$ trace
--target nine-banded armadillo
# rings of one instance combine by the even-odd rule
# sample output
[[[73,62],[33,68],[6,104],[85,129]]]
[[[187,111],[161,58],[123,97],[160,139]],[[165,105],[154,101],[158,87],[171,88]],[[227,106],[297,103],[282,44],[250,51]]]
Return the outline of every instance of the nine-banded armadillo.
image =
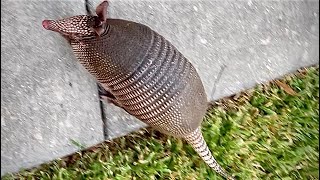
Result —
[[[190,144],[210,167],[226,178],[233,179],[220,166],[211,154],[200,130],[200,126],[206,111],[207,105],[207,99],[203,85],[196,70],[188,60],[168,41],[163,37],[148,27],[138,23],[117,19],[107,19],[107,12],[108,2],[104,0],[96,9],[96,15],[91,14],[75,16],[59,20],[45,20],[41,23],[45,29],[58,32],[64,36],[70,43],[73,49],[75,55],[80,62],[98,81],[108,93],[108,98],[117,105],[124,109],[129,113],[163,133],[183,138]]]

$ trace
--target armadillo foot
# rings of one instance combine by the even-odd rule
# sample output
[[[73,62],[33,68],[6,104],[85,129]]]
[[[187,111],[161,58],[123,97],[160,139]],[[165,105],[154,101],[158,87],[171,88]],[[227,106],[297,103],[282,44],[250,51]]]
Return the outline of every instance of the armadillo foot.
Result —
[[[100,99],[101,100],[108,101],[106,102],[111,103],[119,107],[121,107],[121,106],[117,101],[114,95],[102,87],[101,84],[97,83],[98,89],[98,91]]]

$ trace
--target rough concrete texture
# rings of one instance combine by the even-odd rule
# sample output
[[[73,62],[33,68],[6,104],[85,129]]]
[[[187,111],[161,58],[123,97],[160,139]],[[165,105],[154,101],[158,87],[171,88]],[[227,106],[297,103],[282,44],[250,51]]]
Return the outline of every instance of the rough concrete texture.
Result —
[[[55,2],[33,2],[3,1],[1,9],[1,112],[1,175],[7,172],[14,172],[22,168],[28,168],[53,159],[75,152],[79,148],[73,141],[87,146],[91,146],[104,140],[103,131],[103,122],[100,115],[99,100],[95,83],[86,71],[75,60],[71,50],[63,38],[42,28],[41,22],[45,18],[60,18],[59,12],[64,16],[82,13],[81,5],[69,11],[71,4]]]
[[[276,78],[302,67],[317,64],[319,57],[319,2],[315,0],[299,1],[211,1],[207,0],[197,1],[133,1],[110,1],[109,17],[126,19],[145,24],[158,32],[174,44],[196,67],[203,81],[209,100],[215,100],[222,97],[231,95],[260,83]],[[1,160],[1,172],[14,171],[19,167],[26,167],[58,156],[48,156],[58,150],[62,155],[70,152],[76,148],[64,145],[69,143],[66,138],[71,136],[85,139],[91,142],[96,142],[103,138],[99,133],[102,129],[99,125],[99,112],[94,83],[90,76],[76,63],[69,47],[61,37],[54,33],[43,31],[41,21],[45,18],[55,19],[84,13],[83,3],[76,1],[59,1],[45,2],[15,1],[5,0],[2,4],[1,18],[2,44],[2,67],[1,96],[6,100],[1,100],[2,118],[1,130],[5,129],[5,133],[1,133],[1,139],[6,141],[1,145],[2,156],[6,160]],[[107,138],[117,137],[136,129],[142,124],[137,125],[134,119],[123,111],[109,104],[105,104]],[[85,132],[89,127],[96,128],[89,136]],[[59,143],[50,148],[52,138]],[[73,88],[67,86],[70,79],[74,82]],[[64,124],[70,121],[74,127],[68,127]],[[37,132],[42,135],[42,141],[38,140],[40,136],[36,136]],[[94,1],[93,8],[101,1]],[[69,121],[65,121],[65,117],[69,117]],[[59,104],[64,104],[62,109]],[[97,137],[91,137],[94,133]]]

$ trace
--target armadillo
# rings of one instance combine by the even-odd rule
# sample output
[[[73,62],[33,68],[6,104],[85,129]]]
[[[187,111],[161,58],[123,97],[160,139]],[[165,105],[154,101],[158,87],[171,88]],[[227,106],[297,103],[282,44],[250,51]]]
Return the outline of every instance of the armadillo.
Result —
[[[96,7],[96,14],[89,13],[58,20],[45,20],[41,23],[45,29],[58,32],[69,41],[76,57],[79,61],[96,79],[108,93],[108,98],[118,106],[122,108],[132,115],[159,131],[166,134],[185,139],[211,168],[224,177],[228,179],[233,179],[217,162],[211,153],[201,133],[200,126],[207,109],[207,97],[201,80],[194,66],[167,40],[162,36],[147,26],[139,23],[125,20],[107,18],[107,12],[108,2],[104,1]]]

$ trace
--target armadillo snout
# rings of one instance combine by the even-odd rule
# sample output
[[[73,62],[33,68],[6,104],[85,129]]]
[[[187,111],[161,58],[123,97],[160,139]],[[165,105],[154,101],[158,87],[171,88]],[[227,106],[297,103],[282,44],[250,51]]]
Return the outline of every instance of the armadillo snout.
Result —
[[[42,25],[45,29],[50,30],[50,26],[51,20],[43,20]]]

